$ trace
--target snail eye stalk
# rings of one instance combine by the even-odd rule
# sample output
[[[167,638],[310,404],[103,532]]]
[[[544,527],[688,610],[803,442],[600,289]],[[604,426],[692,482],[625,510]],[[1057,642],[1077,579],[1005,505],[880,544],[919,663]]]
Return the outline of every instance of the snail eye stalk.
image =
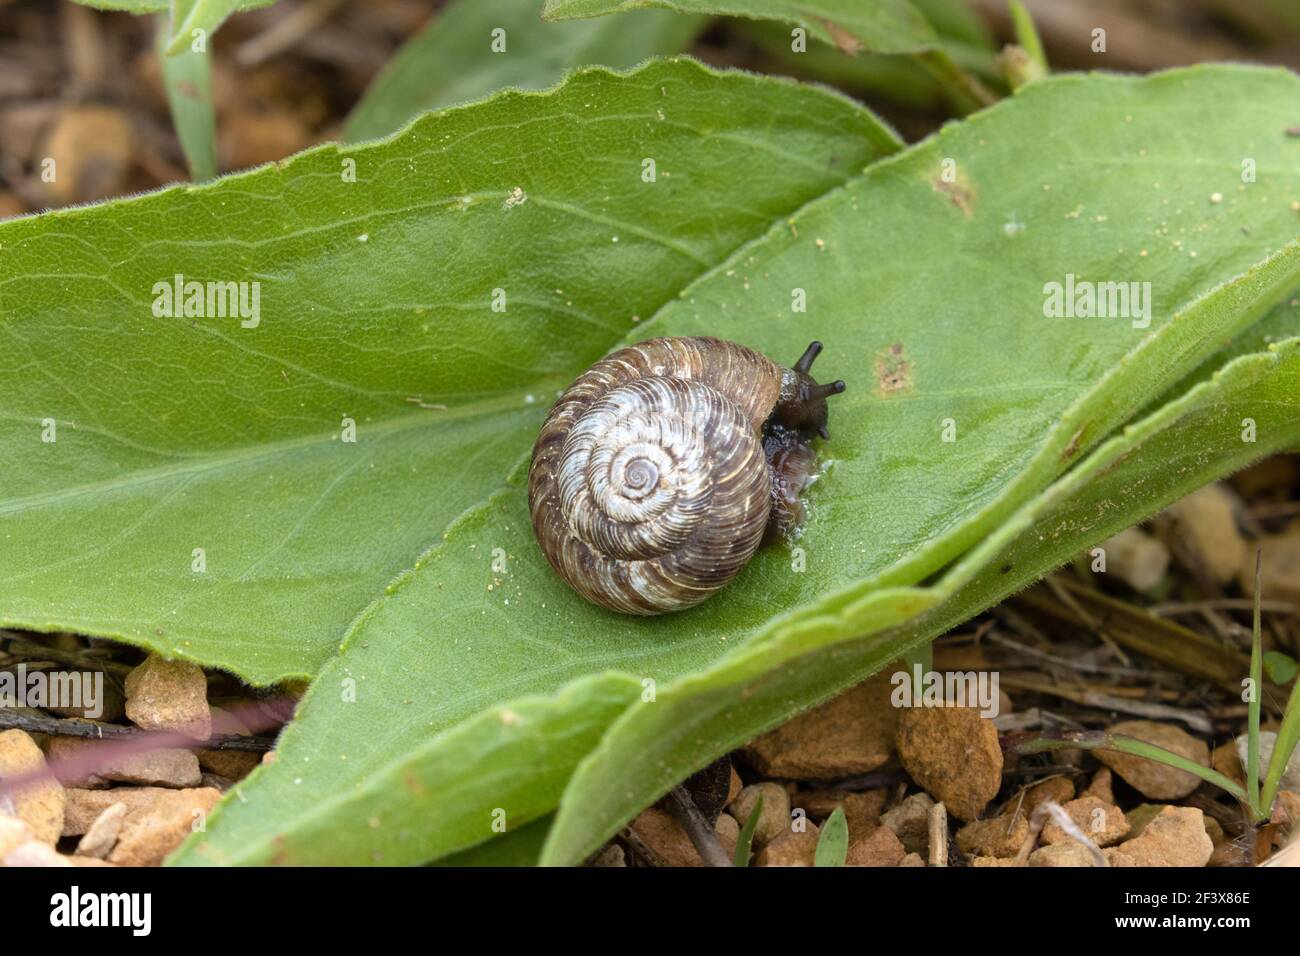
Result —
[[[794,369],[799,372],[806,374],[810,369],[813,363],[824,347],[820,341],[813,340],[798,361],[794,364]]]
[[[837,380],[830,383],[814,385],[808,388],[807,396],[809,400],[817,400],[824,399],[833,395],[842,393],[846,387],[844,380]]]

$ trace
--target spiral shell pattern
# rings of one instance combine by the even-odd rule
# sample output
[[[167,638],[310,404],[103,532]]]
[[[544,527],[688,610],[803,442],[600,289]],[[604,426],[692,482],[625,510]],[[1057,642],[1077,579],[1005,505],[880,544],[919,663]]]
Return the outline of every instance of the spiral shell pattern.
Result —
[[[771,487],[760,431],[780,392],[781,370],[762,355],[733,343],[701,338],[656,339],[619,351],[595,366],[564,392],[542,428],[530,468],[530,504],[534,528],[548,560],[574,589],[596,603],[624,613],[655,614],[691,607],[729,582],[748,561],[761,542],[769,514]]]

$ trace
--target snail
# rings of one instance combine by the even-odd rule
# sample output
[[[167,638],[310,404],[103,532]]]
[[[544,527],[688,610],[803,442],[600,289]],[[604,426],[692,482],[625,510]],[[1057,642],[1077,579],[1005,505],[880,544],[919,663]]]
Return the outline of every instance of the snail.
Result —
[[[811,479],[814,463],[812,437],[828,438],[826,398],[844,390],[844,381],[818,385],[808,373],[822,346],[814,341],[792,368],[783,368],[756,351],[736,343],[708,337],[655,338],[622,349],[597,362],[562,394],[547,416],[534,447],[529,474],[529,505],[534,532],[550,564],[576,592],[611,611],[651,616],[694,606],[733,580],[764,540],[790,533],[803,519],[799,493]]]

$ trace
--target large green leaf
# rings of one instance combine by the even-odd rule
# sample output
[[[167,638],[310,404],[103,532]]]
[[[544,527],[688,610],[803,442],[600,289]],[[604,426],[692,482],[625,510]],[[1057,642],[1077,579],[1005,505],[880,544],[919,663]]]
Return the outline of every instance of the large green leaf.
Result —
[[[543,863],[574,863],[612,834],[618,826],[681,779],[710,760],[788,718],[793,700],[807,707],[861,681],[923,641],[930,640],[1033,581],[1091,545],[1144,518],[1187,493],[1266,454],[1300,447],[1300,341],[1299,337],[1266,353],[1237,358],[1219,376],[1114,438],[1021,511],[932,588],[884,588],[843,609],[811,609],[777,625],[764,637],[706,670],[663,687],[655,703],[637,703],[624,714],[575,774],[549,837]],[[1248,417],[1257,424],[1257,442],[1242,441],[1242,421]],[[918,605],[926,611],[898,625]]]
[[[938,44],[937,35],[923,14],[907,0],[749,0],[546,0],[544,15],[549,19],[592,17],[641,8],[654,7],[694,14],[723,15],[776,21],[803,27],[810,36],[849,51],[860,49],[885,53],[913,52],[933,48]]]
[[[257,683],[312,673],[335,652],[349,624],[465,510],[481,505],[523,455],[554,392],[698,276],[760,232],[899,144],[869,113],[828,91],[680,62],[659,62],[626,76],[588,70],[550,94],[515,93],[426,117],[396,140],[348,149],[320,147],[274,167],[132,200],[0,223],[0,451],[0,622],[38,629],[71,628],[229,669]],[[156,318],[151,311],[154,284],[180,274],[195,280],[260,281],[260,323],[247,329],[239,319]],[[657,183],[642,181],[644,157],[657,161]],[[41,442],[45,419],[57,419],[56,442]],[[507,312],[492,311],[493,289],[505,289]],[[356,423],[356,443],[343,442],[345,417]],[[207,571],[195,573],[195,549],[202,549]]]
[[[391,748],[380,729],[354,751],[340,750],[319,773],[294,776],[294,786],[320,788],[300,808],[293,828],[269,850],[262,844],[227,846],[204,853],[205,862],[228,864],[255,862],[283,865],[328,865],[342,860],[360,864],[397,864],[431,860],[527,824],[552,810],[578,761],[595,747],[604,731],[640,689],[636,681],[627,675],[605,674],[575,682],[554,697],[526,698],[488,709],[442,733],[425,732],[422,742],[379,770],[357,777],[355,763],[370,763],[365,752],[373,747],[391,755]],[[353,740],[350,705],[365,717],[361,699],[389,693],[387,688],[369,683],[358,688],[357,702],[335,710],[333,734],[340,740]],[[291,724],[280,740],[287,748],[304,730]],[[220,819],[223,811],[217,809],[208,820]],[[342,702],[343,688],[332,687]]]
[[[405,44],[384,66],[346,122],[345,138],[352,142],[391,134],[419,113],[477,99],[504,87],[537,89],[554,84],[571,68],[597,64],[618,68],[629,68],[652,56],[678,53],[686,49],[707,23],[707,18],[682,16],[666,11],[644,11],[621,17],[562,23],[541,21],[542,0],[495,0],[491,5],[478,0],[456,0],[440,11],[420,33]],[[504,31],[500,53],[491,48],[496,30]]]
[[[844,671],[787,666],[814,645],[850,639],[869,629],[899,627],[945,599],[942,592],[916,585],[995,534],[1112,431],[1257,319],[1300,280],[1291,197],[1300,186],[1297,144],[1283,135],[1298,82],[1285,72],[1216,66],[1139,79],[1105,76],[1052,78],[898,156],[882,161],[770,229],[687,288],[633,335],[707,333],[740,340],[783,358],[812,336],[829,342],[822,374],[847,378],[851,389],[836,400],[826,454],[835,462],[813,490],[809,520],[800,541],[808,571],[797,574],[784,548],[763,550],[731,587],[693,611],[653,620],[618,618],[586,604],[564,588],[537,556],[520,481],[471,512],[351,630],[341,656],[321,673],[276,764],[257,772],[182,857],[269,861],[283,841],[296,842],[296,817],[314,792],[341,784],[325,771],[347,750],[350,779],[359,783],[409,759],[435,733],[518,696],[547,694],[606,670],[657,682],[658,702],[631,710],[618,726],[670,710],[664,705],[724,668],[724,684],[773,688],[772,697],[725,698],[736,727],[764,727],[841,687]],[[1122,319],[1045,319],[1043,284],[1070,275],[1097,280],[1153,281],[1150,328]],[[655,751],[607,800],[648,801],[663,778],[731,740],[685,706],[672,712],[678,752]],[[577,828],[561,816],[554,858],[568,860],[627,815],[624,801]],[[339,714],[337,686],[346,677],[383,690]],[[640,758],[616,733],[598,751],[622,770]],[[1243,155],[1255,161],[1258,180],[1237,191]],[[808,292],[808,313],[790,312],[795,288]],[[446,842],[482,840],[483,832],[463,827]],[[492,552],[509,555],[507,571],[493,571]],[[954,419],[957,441],[943,442],[944,419]],[[943,179],[944,159],[956,160],[954,183]],[[423,858],[411,843],[407,862]]]

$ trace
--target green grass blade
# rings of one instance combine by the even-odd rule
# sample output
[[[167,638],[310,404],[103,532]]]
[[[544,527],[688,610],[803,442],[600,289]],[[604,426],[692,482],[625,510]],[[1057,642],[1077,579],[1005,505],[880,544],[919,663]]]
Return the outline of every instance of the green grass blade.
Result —
[[[1297,680],[1292,689],[1273,748],[1259,805],[1263,814],[1267,816],[1270,812],[1280,786],[1281,779],[1300,738],[1300,680]]]
[[[847,855],[849,836],[845,815],[842,807],[836,807],[821,829],[817,847],[815,853],[815,867],[840,867],[844,865]]]
[[[763,808],[763,799],[760,793],[754,805],[740,832],[734,857],[735,866],[739,868],[748,867],[751,858],[753,837]]]
[[[1243,788],[1221,773],[1160,747],[1134,738],[1102,731],[1067,732],[1049,737],[1038,737],[1016,746],[1015,751],[1023,755],[1065,749],[1112,750],[1155,761],[1192,774],[1226,791],[1244,803],[1248,798]]]

